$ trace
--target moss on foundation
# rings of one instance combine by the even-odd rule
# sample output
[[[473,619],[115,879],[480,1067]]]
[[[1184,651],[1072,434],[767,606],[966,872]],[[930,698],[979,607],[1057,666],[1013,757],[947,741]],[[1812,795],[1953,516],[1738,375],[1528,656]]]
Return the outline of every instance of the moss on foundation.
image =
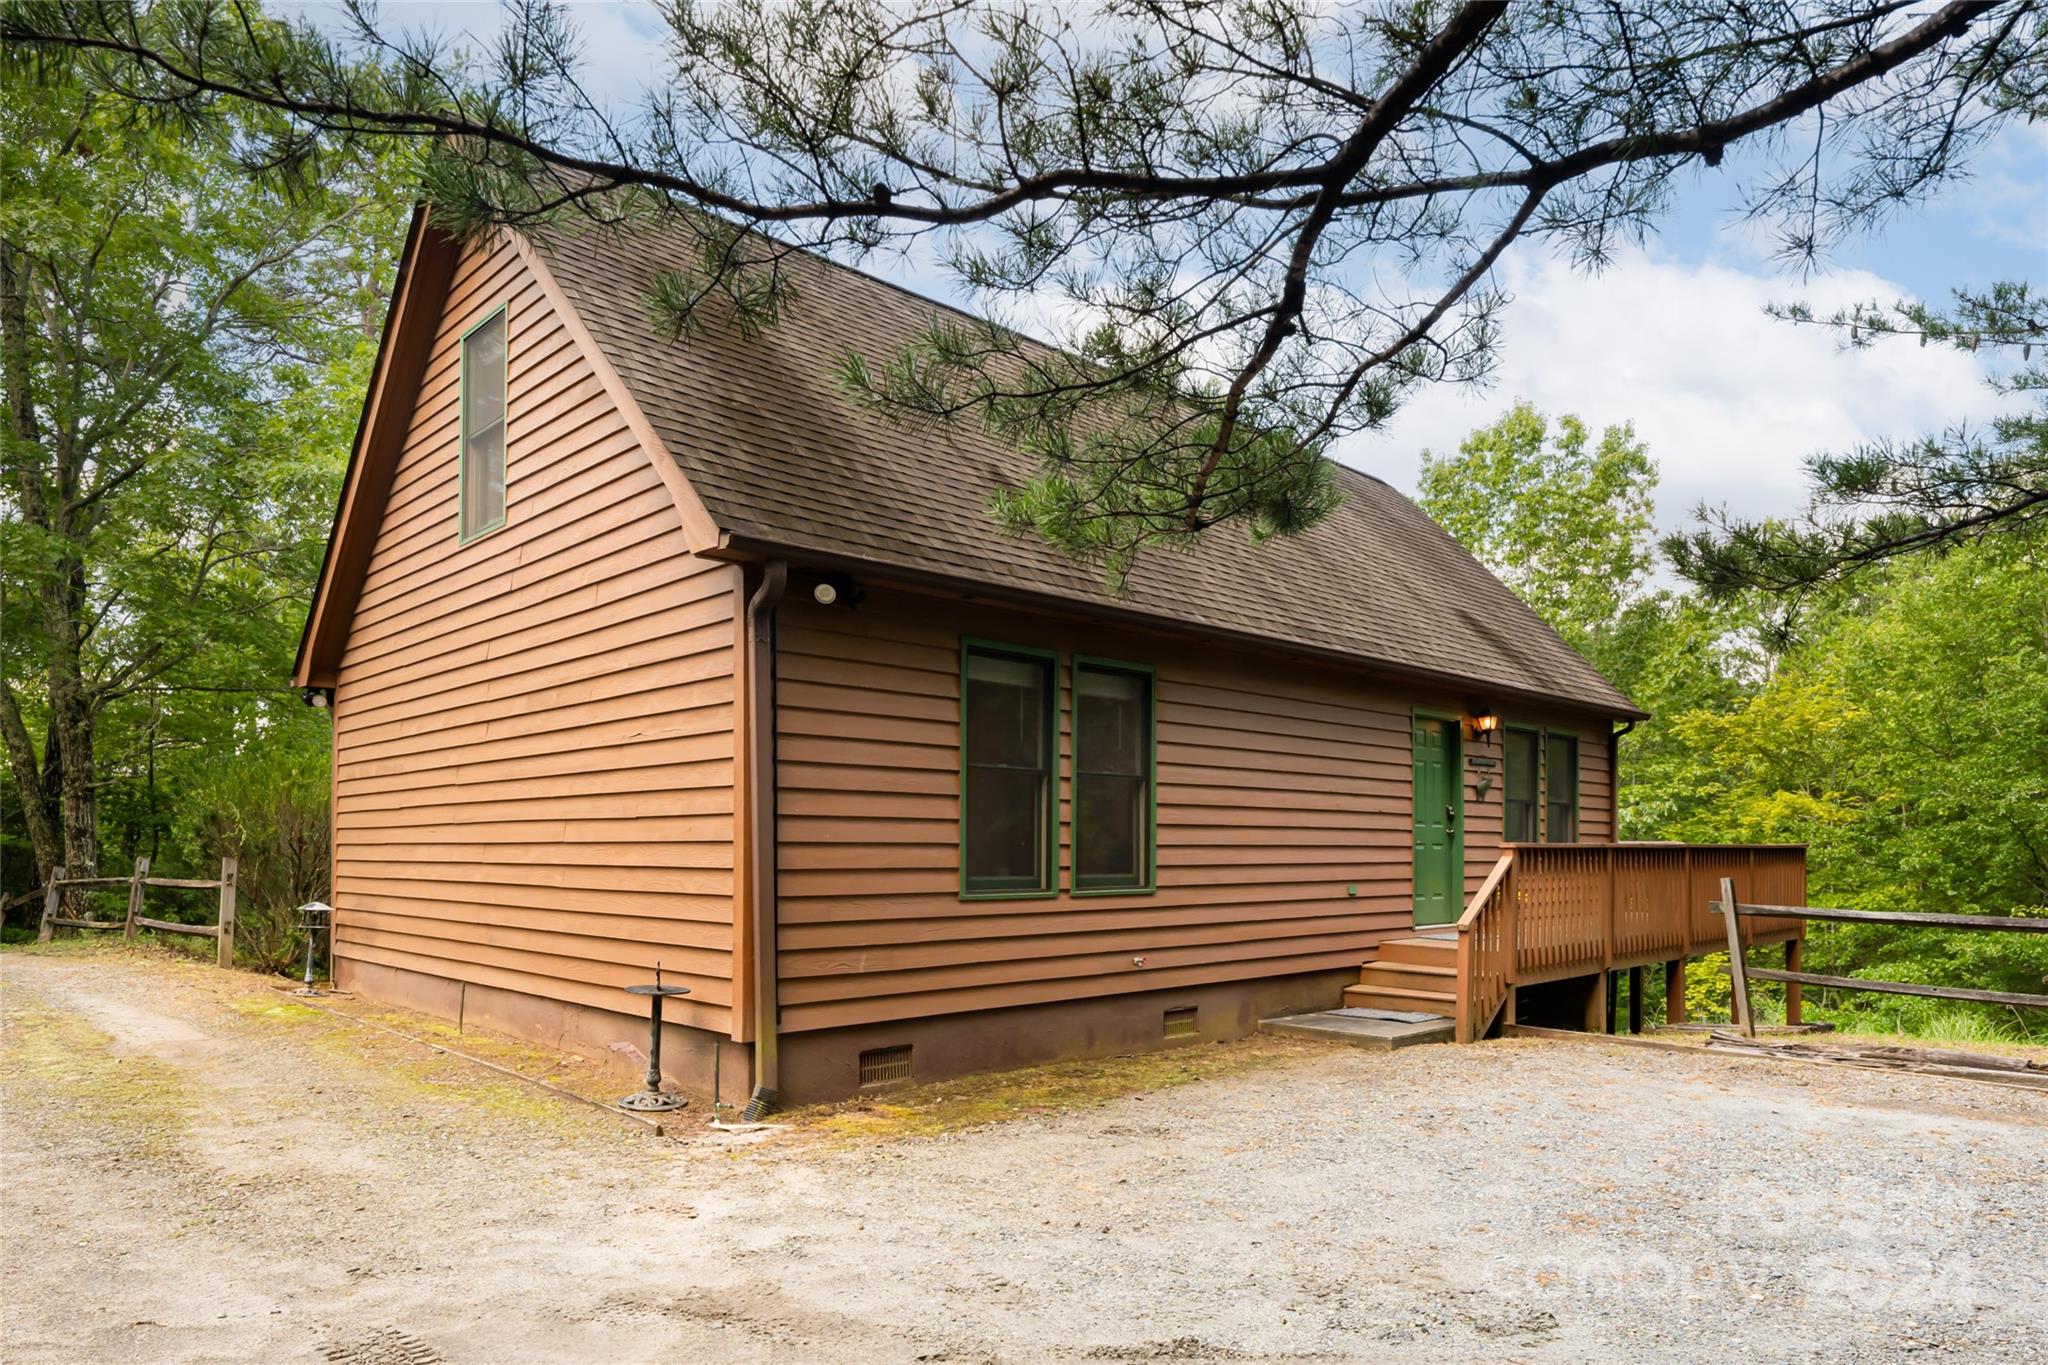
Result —
[[[925,1137],[1017,1119],[1095,1107],[1135,1094],[1233,1075],[1299,1058],[1313,1051],[1313,1045],[1258,1035],[1233,1042],[1190,1046],[1152,1053],[1059,1063],[898,1088],[794,1111],[785,1118],[801,1131],[835,1139],[884,1139]]]

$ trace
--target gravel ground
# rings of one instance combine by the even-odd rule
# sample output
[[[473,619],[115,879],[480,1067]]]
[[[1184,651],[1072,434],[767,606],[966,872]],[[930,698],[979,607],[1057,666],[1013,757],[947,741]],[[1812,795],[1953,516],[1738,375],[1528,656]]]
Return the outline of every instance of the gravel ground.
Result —
[[[931,1137],[853,1137],[819,1124],[744,1146],[691,1126],[675,1141],[397,1039],[291,1006],[255,978],[141,958],[8,955],[0,960],[3,1005],[0,1355],[10,1362],[316,1360],[366,1365],[565,1360],[1678,1360],[1963,1358],[2048,1361],[2048,1095],[1955,1082],[1543,1041],[1415,1048],[1391,1055],[1274,1043],[1223,1076]]]

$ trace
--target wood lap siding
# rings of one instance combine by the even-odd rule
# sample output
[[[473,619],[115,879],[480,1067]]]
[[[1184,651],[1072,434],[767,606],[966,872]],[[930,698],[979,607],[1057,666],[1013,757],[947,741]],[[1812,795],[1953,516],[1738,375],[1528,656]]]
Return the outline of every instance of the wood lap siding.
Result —
[[[778,643],[779,935],[783,1027],[797,1030],[1355,966],[1375,942],[1412,924],[1411,706],[1444,701],[1365,686],[1334,673],[1117,631],[877,592],[857,611],[822,609],[795,597],[784,606]],[[1060,897],[963,901],[959,895],[959,641],[962,634],[1060,650],[1061,810]],[[1154,895],[1071,896],[1071,657],[1076,651],[1157,666],[1159,891]],[[1487,799],[1466,809],[1488,832],[1467,838],[1467,879],[1475,886],[1499,852],[1499,776]]]
[[[341,663],[335,702],[335,891],[338,957],[631,1013],[621,986],[649,979],[656,961],[695,992],[668,1010],[680,1022],[727,1030],[732,977],[734,569],[690,556],[674,500],[528,268],[510,247],[466,253],[457,267]],[[459,336],[480,317],[510,301],[506,527],[457,544]]]
[[[1610,842],[1615,838],[1614,822],[1615,796],[1609,770],[1609,754],[1605,733],[1581,733],[1579,737],[1579,759],[1580,805],[1579,836],[1580,842]]]

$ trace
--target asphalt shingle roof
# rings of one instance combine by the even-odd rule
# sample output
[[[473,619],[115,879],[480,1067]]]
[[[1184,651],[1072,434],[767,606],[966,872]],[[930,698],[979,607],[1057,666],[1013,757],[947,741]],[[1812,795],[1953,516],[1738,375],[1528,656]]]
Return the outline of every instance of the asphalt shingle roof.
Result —
[[[1007,535],[987,510],[991,492],[1029,477],[1031,459],[968,423],[935,431],[867,411],[844,392],[836,367],[849,346],[876,362],[893,355],[950,309],[848,268],[809,255],[790,259],[798,300],[783,320],[748,337],[736,328],[710,328],[679,343],[657,331],[648,302],[657,274],[695,257],[682,235],[645,231],[554,236],[535,247],[723,532],[797,552],[938,576],[1353,657],[1360,662],[1559,699],[1614,714],[1641,714],[1634,705],[1411,501],[1377,478],[1340,466],[1341,506],[1307,533],[1257,544],[1230,526],[1206,533],[1192,551],[1143,553],[1121,596],[1109,592],[1097,567],[1072,561],[1037,538]]]

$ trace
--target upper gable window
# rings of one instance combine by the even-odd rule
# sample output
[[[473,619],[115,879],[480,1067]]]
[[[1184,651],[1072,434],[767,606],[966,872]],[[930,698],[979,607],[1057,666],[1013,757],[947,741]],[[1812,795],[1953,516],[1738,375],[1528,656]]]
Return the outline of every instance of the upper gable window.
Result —
[[[507,309],[502,306],[463,336],[461,364],[461,428],[459,537],[463,542],[504,525],[506,493],[506,453]]]

